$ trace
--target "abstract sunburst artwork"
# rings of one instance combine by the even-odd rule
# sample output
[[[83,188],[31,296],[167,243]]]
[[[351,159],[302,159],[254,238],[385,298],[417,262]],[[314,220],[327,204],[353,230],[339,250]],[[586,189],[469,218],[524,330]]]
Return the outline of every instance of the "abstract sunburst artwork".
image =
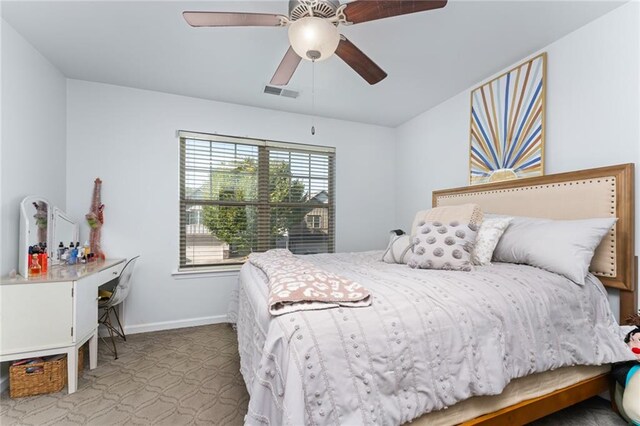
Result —
[[[543,53],[471,91],[470,163],[470,184],[477,184],[526,177],[543,175],[546,64],[546,53]]]

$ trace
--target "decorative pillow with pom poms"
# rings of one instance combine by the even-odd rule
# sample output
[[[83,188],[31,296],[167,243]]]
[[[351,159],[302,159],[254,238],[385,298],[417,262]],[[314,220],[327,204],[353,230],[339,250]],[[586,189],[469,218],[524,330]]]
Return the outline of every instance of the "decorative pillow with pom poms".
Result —
[[[411,268],[471,271],[473,267],[471,260],[471,255],[477,236],[478,225],[468,222],[452,221],[448,223],[437,221],[419,223],[414,238],[414,244],[413,253],[410,258],[408,264]]]

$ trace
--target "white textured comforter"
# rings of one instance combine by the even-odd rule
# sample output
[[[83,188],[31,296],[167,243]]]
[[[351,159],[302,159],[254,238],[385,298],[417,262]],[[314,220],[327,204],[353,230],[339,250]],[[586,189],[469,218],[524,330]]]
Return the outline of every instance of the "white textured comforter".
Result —
[[[241,368],[250,396],[247,424],[295,425],[312,424],[371,424],[398,425],[431,411],[442,409],[475,395],[499,394],[512,379],[565,366],[602,364],[631,359],[632,355],[623,343],[620,330],[611,313],[604,288],[596,278],[590,275],[585,286],[579,286],[564,277],[528,266],[501,264],[478,268],[473,272],[414,270],[404,265],[391,265],[379,261],[381,252],[305,256],[305,260],[361,283],[373,296],[372,306],[364,308],[346,308],[301,312],[272,317],[267,309],[268,287],[263,272],[247,262],[241,270],[238,292],[230,308],[230,318],[237,323]]]

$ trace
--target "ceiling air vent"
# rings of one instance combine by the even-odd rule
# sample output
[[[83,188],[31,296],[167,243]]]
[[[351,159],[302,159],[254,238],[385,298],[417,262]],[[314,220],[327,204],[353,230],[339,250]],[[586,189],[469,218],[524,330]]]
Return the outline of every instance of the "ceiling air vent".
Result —
[[[292,90],[283,89],[278,87],[266,85],[265,84],[264,93],[267,94],[286,97],[291,98],[296,98],[299,96],[299,92]]]

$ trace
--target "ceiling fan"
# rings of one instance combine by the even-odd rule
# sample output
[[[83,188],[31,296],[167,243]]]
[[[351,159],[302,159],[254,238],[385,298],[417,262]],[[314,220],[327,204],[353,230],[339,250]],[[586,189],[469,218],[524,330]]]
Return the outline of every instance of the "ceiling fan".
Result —
[[[289,16],[274,14],[252,13],[212,12],[184,11],[183,16],[188,24],[194,27],[261,26],[288,27],[290,46],[270,82],[274,85],[287,85],[302,59],[313,61],[325,60],[335,53],[340,58],[371,85],[378,83],[388,75],[358,48],[338,31],[338,24],[349,25],[395,16],[420,12],[441,8],[447,4],[447,0],[418,0],[414,1],[394,0],[381,1],[373,0],[357,0],[340,5],[339,0],[289,0]]]

